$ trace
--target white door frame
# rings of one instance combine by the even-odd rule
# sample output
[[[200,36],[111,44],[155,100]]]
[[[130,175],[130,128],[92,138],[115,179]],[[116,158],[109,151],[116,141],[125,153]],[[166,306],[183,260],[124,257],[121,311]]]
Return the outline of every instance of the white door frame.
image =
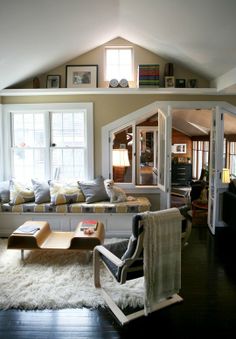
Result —
[[[224,111],[229,112],[236,115],[236,107],[224,101],[156,101],[151,104],[146,106],[123,117],[107,125],[102,128],[102,173],[104,177],[108,177],[110,168],[108,165],[109,163],[109,139],[110,131],[126,123],[132,124],[137,122],[142,119],[145,114],[146,117],[150,116],[159,109],[163,110],[165,112],[170,112],[174,109],[207,109],[212,110],[213,108],[220,107]],[[161,194],[160,207],[164,206],[168,206],[168,195],[160,190],[160,187],[153,187],[149,189]],[[166,168],[171,168],[167,161]],[[136,185],[132,185],[132,189],[136,189]],[[169,151],[169,155],[171,155],[171,148]],[[130,189],[130,184],[126,186]],[[140,195],[142,191],[139,189]],[[169,185],[170,187],[171,182],[170,180]]]

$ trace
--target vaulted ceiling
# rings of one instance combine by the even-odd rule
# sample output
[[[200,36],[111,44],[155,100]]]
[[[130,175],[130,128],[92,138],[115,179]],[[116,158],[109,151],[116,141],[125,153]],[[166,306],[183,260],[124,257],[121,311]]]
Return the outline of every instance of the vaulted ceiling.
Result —
[[[225,93],[236,93],[236,41],[235,37],[236,27],[235,15],[236,11],[236,0],[144,0],[85,0],[1,0],[0,21],[0,90],[56,67],[116,37],[120,36],[153,52],[175,63],[183,65],[212,81],[212,86]]]

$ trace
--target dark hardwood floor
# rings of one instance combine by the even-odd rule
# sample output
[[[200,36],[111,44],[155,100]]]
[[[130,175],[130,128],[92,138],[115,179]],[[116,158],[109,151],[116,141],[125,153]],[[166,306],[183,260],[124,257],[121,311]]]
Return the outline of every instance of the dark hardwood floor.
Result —
[[[199,338],[203,337],[214,338],[236,338],[236,266],[235,262],[236,256],[236,234],[232,234],[228,229],[219,229],[213,237],[206,227],[194,227],[189,240],[189,244],[182,252],[182,288],[180,294],[185,300],[181,303],[175,305],[134,321],[123,327],[118,324],[111,313],[106,309],[91,310],[85,309],[69,309],[61,310],[29,311],[12,310],[0,311],[0,338],[81,338],[158,338],[164,331],[164,336],[170,338]]]

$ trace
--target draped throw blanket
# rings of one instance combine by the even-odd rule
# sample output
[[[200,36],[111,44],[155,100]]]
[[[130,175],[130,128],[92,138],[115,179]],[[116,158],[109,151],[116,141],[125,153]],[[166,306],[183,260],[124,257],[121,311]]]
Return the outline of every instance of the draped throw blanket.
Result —
[[[142,215],[144,222],[144,274],[145,286],[144,307],[144,311],[146,315],[154,310],[154,306],[162,300],[172,296],[173,294],[178,293],[181,287],[181,226],[182,216],[177,208],[172,208],[153,212],[144,212]]]

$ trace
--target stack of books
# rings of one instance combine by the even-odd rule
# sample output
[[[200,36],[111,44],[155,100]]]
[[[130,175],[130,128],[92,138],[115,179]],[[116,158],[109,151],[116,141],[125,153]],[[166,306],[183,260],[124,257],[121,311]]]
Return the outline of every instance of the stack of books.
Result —
[[[85,230],[89,228],[94,230],[98,229],[97,228],[98,221],[96,220],[85,220],[81,221],[80,225],[80,229],[81,231]]]
[[[159,87],[160,85],[160,81],[159,64],[140,64],[138,67],[138,76],[137,83],[139,88],[146,87]]]

